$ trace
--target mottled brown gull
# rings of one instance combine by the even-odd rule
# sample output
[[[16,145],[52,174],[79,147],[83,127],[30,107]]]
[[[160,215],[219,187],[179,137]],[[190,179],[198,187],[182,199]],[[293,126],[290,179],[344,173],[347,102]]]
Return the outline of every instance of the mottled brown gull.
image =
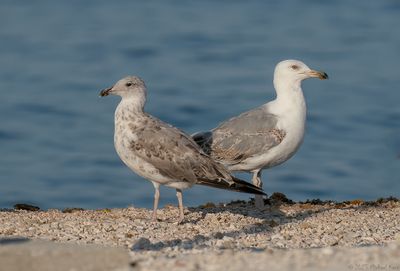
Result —
[[[252,183],[262,189],[261,170],[281,164],[292,157],[303,141],[306,117],[306,105],[301,86],[303,80],[314,77],[321,79],[327,79],[328,75],[323,72],[312,70],[301,61],[293,60],[286,60],[277,64],[274,74],[274,86],[277,94],[276,99],[259,107],[227,120],[211,131],[197,133],[191,136],[202,148],[208,154],[214,159],[222,163],[232,171],[253,172]],[[258,208],[263,208],[264,204],[262,195],[256,195],[255,203]]]
[[[223,165],[213,160],[201,150],[191,137],[180,130],[144,112],[144,107],[146,100],[146,88],[143,80],[135,76],[129,76],[120,80],[112,87],[102,90],[100,95],[105,96],[113,94],[123,97],[115,112],[115,124],[114,143],[116,151],[123,162],[131,169],[139,175],[151,181],[155,187],[154,206],[152,219],[156,221],[160,185],[165,185],[176,189],[179,206],[179,223],[183,220],[184,216],[182,198],[182,190],[197,184],[247,193],[264,194],[260,188],[232,176]]]

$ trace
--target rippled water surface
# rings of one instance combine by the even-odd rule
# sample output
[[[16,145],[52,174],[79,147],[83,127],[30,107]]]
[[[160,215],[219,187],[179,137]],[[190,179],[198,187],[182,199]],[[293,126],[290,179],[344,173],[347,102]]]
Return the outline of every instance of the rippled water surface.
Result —
[[[400,1],[260,1],[172,1],[2,1],[0,8],[0,89],[1,93],[0,120],[0,207],[8,207],[17,202],[33,203],[45,208],[59,208],[75,206],[87,208],[122,207],[129,205],[151,207],[153,191],[151,183],[135,175],[120,162],[113,148],[113,113],[118,101],[117,97],[98,98],[99,91],[127,74],[138,74],[148,83],[148,112],[190,133],[212,128],[221,121],[273,99],[272,76],[274,65],[281,60],[291,58],[304,60],[310,67],[326,71],[331,79],[326,81],[308,80],[303,84],[308,106],[308,122],[304,144],[296,155],[284,165],[264,171],[264,185],[267,192],[280,191],[297,200],[316,197],[339,200],[356,198],[373,199],[383,196],[400,196]],[[188,205],[248,198],[248,195],[199,187],[184,192],[184,202]],[[175,190],[164,188],[161,192],[161,204],[176,203]],[[249,180],[248,174],[239,174]]]

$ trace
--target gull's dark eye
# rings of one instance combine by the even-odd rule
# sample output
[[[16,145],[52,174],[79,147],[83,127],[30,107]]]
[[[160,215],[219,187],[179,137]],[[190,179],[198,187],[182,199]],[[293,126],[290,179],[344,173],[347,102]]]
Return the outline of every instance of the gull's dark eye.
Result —
[[[296,70],[300,69],[298,68],[300,67],[296,65],[292,65],[291,68],[291,69]]]
[[[133,84],[130,82],[129,82],[125,84],[127,85],[125,86],[129,87]]]

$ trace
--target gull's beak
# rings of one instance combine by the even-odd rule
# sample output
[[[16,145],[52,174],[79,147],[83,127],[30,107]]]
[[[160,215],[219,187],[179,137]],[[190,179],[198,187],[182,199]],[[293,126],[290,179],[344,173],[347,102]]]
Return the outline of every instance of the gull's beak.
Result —
[[[311,70],[305,73],[307,74],[311,77],[316,77],[322,80],[328,79],[329,78],[327,74],[325,72],[313,70]]]
[[[109,88],[104,89],[100,92],[100,96],[102,97],[107,96],[109,95],[111,90],[112,90],[113,87],[109,87]]]

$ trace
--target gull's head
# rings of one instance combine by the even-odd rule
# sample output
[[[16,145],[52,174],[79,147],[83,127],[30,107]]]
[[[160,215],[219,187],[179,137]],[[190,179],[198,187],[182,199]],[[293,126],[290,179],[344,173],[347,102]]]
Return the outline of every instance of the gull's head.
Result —
[[[146,95],[146,87],[144,81],[140,78],[136,76],[128,76],[118,81],[114,86],[104,89],[100,92],[100,96],[107,96],[111,94],[116,95],[118,95],[124,98],[126,97],[130,97],[142,99],[145,99]]]
[[[310,69],[307,65],[300,61],[296,60],[284,60],[277,64],[275,69],[274,76],[274,80],[282,80],[288,82],[300,82],[306,79],[315,77],[321,79],[321,80],[328,79],[328,75],[324,72]]]

